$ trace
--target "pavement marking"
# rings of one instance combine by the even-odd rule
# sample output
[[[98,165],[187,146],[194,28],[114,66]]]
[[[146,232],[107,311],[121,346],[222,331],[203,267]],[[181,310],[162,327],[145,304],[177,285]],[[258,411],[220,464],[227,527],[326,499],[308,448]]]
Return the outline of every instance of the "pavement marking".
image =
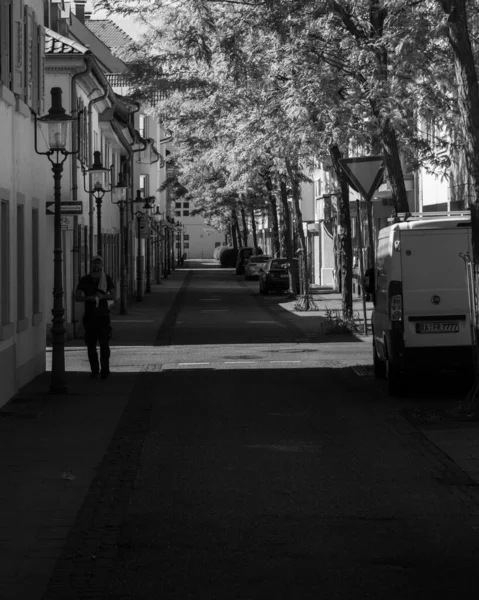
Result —
[[[257,364],[257,361],[225,361],[224,364]]]
[[[300,363],[303,361],[297,360],[276,360],[278,361],[271,360],[270,363]]]
[[[178,363],[178,366],[184,366],[201,365],[207,365],[212,364],[209,362],[188,362],[184,363]]]
[[[111,319],[111,322],[118,323],[150,323],[155,321],[152,319],[143,319],[133,320],[115,319]]]

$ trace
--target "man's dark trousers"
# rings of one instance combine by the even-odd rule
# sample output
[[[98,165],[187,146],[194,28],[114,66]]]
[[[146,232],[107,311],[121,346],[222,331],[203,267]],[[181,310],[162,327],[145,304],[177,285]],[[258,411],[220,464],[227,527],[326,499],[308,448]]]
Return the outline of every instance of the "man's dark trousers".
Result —
[[[96,316],[83,317],[83,322],[85,334],[84,338],[87,348],[88,357],[92,373],[97,374],[100,372],[100,364],[101,366],[101,375],[109,375],[109,366],[110,350],[109,346],[110,330],[110,315],[101,315]],[[99,362],[97,350],[97,342],[100,347],[100,362]]]

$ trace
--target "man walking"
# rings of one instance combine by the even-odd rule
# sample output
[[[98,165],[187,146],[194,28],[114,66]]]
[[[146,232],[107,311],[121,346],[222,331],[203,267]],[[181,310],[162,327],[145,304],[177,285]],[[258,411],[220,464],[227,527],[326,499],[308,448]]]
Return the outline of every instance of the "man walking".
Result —
[[[75,293],[75,301],[85,302],[85,309],[83,320],[85,334],[84,338],[86,343],[92,378],[97,378],[106,379],[110,373],[109,367],[110,349],[109,345],[110,331],[110,311],[109,304],[116,299],[116,292],[115,285],[111,277],[103,271],[103,260],[100,255],[92,256],[90,273],[81,278]],[[100,347],[100,362],[97,353],[97,342]]]

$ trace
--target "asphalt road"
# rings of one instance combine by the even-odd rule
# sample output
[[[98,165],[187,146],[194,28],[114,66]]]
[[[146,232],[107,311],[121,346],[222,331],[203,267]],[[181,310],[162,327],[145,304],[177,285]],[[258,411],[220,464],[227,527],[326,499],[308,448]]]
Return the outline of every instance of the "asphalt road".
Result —
[[[100,486],[114,476],[134,480],[116,500],[116,519],[109,524],[110,547],[103,557],[109,565],[93,591],[85,579],[85,568],[77,565],[70,575],[85,583],[81,597],[123,600],[190,599],[333,599],[476,598],[478,594],[479,507],[460,472],[443,460],[443,456],[401,417],[397,406],[361,366],[370,364],[369,343],[321,338],[316,342],[275,305],[275,299],[258,296],[256,282],[246,284],[226,270],[196,270],[189,274],[149,353],[149,363],[156,356],[158,369],[141,374],[97,480]],[[81,554],[87,542],[73,531],[68,546]],[[142,361],[142,349],[131,348],[128,361]],[[51,587],[44,598],[55,598]]]

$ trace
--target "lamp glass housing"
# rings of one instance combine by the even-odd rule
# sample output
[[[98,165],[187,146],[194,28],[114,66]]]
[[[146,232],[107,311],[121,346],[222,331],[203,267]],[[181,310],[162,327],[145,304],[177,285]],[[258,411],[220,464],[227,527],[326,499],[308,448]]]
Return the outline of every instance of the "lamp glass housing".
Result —
[[[90,177],[90,189],[99,190],[106,190],[108,186],[107,185],[107,170],[99,169],[94,169],[89,171]]]
[[[114,194],[117,202],[126,202],[127,198],[128,186],[118,185],[114,187]]]
[[[48,143],[50,150],[62,150],[66,148],[68,140],[70,136],[71,120],[61,121],[57,119],[53,120],[46,118],[42,122],[46,124],[48,128]]]

